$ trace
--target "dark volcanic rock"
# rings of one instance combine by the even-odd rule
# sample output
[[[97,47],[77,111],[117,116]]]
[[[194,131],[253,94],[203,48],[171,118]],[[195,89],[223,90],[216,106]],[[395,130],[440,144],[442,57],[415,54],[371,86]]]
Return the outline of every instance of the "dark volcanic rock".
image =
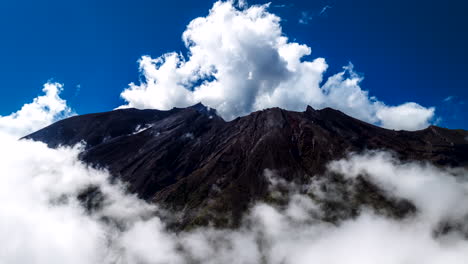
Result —
[[[468,167],[468,131],[451,130],[433,126],[414,132],[387,130],[358,120],[330,108],[315,110],[310,107],[304,112],[295,112],[274,108],[261,111],[227,122],[216,115],[216,111],[199,104],[185,109],[175,108],[168,111],[124,109],[103,113],[78,116],[63,120],[30,135],[25,138],[43,141],[52,147],[75,144],[84,141],[88,143],[80,158],[87,163],[108,168],[112,175],[128,183],[129,190],[138,194],[141,198],[163,204],[170,208],[183,212],[182,226],[205,224],[209,221],[220,226],[235,226],[252,201],[266,198],[268,194],[268,183],[263,174],[265,169],[274,170],[280,178],[306,183],[312,176],[324,174],[327,163],[345,156],[349,151],[380,150],[390,150],[404,160],[426,160],[438,165]],[[415,209],[403,201],[392,202],[380,199],[373,187],[365,184],[360,188],[370,195],[358,196],[354,200],[369,203],[381,200],[378,206],[395,207],[390,214],[400,216]]]

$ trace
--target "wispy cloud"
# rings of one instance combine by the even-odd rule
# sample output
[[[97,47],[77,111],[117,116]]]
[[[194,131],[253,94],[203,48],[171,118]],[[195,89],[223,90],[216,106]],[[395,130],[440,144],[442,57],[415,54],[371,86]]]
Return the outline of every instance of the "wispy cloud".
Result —
[[[291,3],[287,4],[276,4],[272,5],[272,7],[277,8],[290,8],[295,6],[294,3]]]
[[[450,96],[446,97],[443,101],[444,102],[449,102],[454,100],[455,98],[455,96]]]
[[[281,8],[283,8],[287,6],[286,4],[275,4],[277,5],[273,5],[272,7]]]
[[[332,8],[332,6],[328,5],[327,5],[323,7],[319,13],[320,17],[321,15],[325,15],[327,11],[327,10]]]
[[[81,91],[81,84],[77,84],[79,85],[76,85],[75,90],[74,97],[78,96],[78,95]]]

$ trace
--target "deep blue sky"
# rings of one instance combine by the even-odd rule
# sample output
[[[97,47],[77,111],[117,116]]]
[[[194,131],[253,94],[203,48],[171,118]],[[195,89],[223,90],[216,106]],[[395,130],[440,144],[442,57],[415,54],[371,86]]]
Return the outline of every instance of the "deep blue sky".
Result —
[[[185,0],[158,1],[142,0],[81,0],[77,1],[49,0],[2,0],[0,4],[0,75],[2,96],[0,100],[0,115],[9,114],[39,94],[43,83],[50,79],[66,84],[63,96],[78,114],[110,110],[122,104],[119,94],[130,82],[138,80],[137,59],[146,54],[156,57],[168,51],[185,51],[181,39],[181,35],[189,21],[199,16],[206,16],[214,1],[210,0],[189,1]],[[283,18],[283,30],[290,39],[309,45],[312,49],[312,57],[325,57],[330,67],[327,74],[333,74],[350,61],[355,65],[355,70],[366,77],[361,86],[386,104],[398,104],[408,101],[414,101],[424,106],[437,106],[436,116],[442,118],[440,126],[468,129],[465,113],[468,113],[468,15],[468,4],[460,0],[439,1],[359,0],[312,1],[273,1],[270,10]],[[298,23],[303,11],[312,17],[307,25]],[[320,17],[319,12],[327,5],[332,6]],[[249,4],[264,3],[268,1],[249,1]],[[448,102],[442,101],[449,96],[455,97]]]

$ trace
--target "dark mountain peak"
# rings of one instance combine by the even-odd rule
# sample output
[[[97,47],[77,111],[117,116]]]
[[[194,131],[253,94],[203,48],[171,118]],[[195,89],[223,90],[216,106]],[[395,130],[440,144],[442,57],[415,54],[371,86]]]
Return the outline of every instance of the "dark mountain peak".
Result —
[[[308,112],[313,113],[317,111],[312,107],[309,105],[307,105],[305,112]]]
[[[130,191],[149,201],[154,201],[173,210],[181,210],[182,218],[180,226],[202,225],[211,222],[217,225],[234,226],[253,201],[268,198],[268,182],[264,175],[265,169],[274,170],[279,177],[289,180],[304,181],[324,173],[329,162],[346,156],[350,151],[357,152],[368,150],[390,150],[404,160],[422,160],[445,166],[468,166],[468,131],[443,129],[435,126],[416,132],[387,130],[361,121],[331,108],[316,110],[309,106],[304,112],[287,111],[279,108],[271,108],[255,112],[228,122],[215,115],[216,111],[200,104],[185,108],[175,108],[169,111],[124,109],[109,112],[72,117],[53,124],[26,137],[30,139],[46,142],[49,146],[73,145],[84,140],[89,144],[80,157],[86,163],[107,168],[112,175],[127,183]]]
[[[200,102],[192,106],[188,107],[188,108],[196,110],[201,113],[204,114],[211,116],[216,116],[220,118],[217,113],[216,109],[206,106]]]
[[[235,122],[238,124],[242,124],[245,128],[249,128],[254,129],[258,132],[263,130],[263,133],[268,133],[275,129],[284,129],[289,124],[291,116],[288,115],[288,111],[282,109],[277,107],[268,108],[254,112],[246,116],[236,119],[230,122]],[[297,114],[300,112],[290,112]]]
[[[333,119],[334,118],[351,118],[351,117],[336,109],[330,107],[326,107],[317,111],[325,117]]]
[[[209,108],[206,106],[201,102],[199,102],[196,104],[188,107],[190,108],[197,109],[201,109],[206,110]]]

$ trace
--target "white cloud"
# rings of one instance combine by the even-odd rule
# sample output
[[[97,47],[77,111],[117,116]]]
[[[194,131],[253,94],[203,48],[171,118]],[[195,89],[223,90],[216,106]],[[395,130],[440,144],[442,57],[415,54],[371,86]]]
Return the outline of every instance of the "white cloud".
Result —
[[[200,102],[218,110],[221,116],[227,120],[269,107],[280,107],[292,110],[303,111],[308,104],[318,109],[329,106],[336,108],[363,120],[390,128],[415,130],[420,129],[427,125],[433,117],[433,108],[425,108],[413,102],[394,107],[388,106],[372,97],[360,87],[361,78],[349,67],[326,80],[325,85],[321,86],[324,74],[328,66],[323,58],[308,59],[304,57],[311,54],[311,48],[306,45],[288,41],[280,25],[281,18],[268,12],[268,5],[254,6],[239,9],[231,2],[216,2],[207,17],[198,17],[189,23],[183,35],[183,40],[189,52],[186,57],[178,53],[168,53],[154,59],[144,55],[140,60],[140,71],[144,78],[139,84],[132,83],[120,95],[128,102],[124,107],[169,109],[173,107],[185,107]],[[405,119],[401,122],[393,122],[398,118]]]
[[[73,193],[96,180],[95,173],[87,171],[85,167],[77,165],[75,152],[71,151],[48,149],[44,144],[20,141],[1,134],[0,139],[2,147],[0,154],[1,163],[0,170],[0,236],[3,241],[10,241],[5,243],[0,254],[0,263],[96,263],[96,257],[101,253],[96,250],[106,243],[100,232],[100,226],[91,219],[87,219],[75,200],[70,201],[60,206],[60,199],[68,199],[61,194]],[[57,205],[53,206],[54,200]]]
[[[43,92],[46,93],[34,99],[32,103],[26,104],[18,111],[6,116],[0,116],[0,131],[9,133],[18,137],[24,136],[28,134],[44,127],[59,119],[72,115],[71,109],[67,106],[66,101],[62,99],[59,95],[62,89],[62,85],[58,83],[49,83],[44,84]]]
[[[396,128],[404,130],[415,130],[425,128],[430,125],[429,121],[434,115],[435,109],[434,107],[426,108],[419,105],[415,103],[406,103],[401,105],[392,107],[385,106],[377,110],[377,118],[381,120],[382,127],[387,128]]]
[[[120,247],[123,253],[119,263],[170,263],[172,264],[183,263],[183,256],[177,252],[177,240],[175,234],[171,234],[165,231],[165,225],[156,217],[146,221],[137,221],[128,231],[124,232],[122,237],[119,241],[119,246],[116,247],[117,251]]]
[[[361,175],[368,175],[372,181],[382,188],[396,197],[404,198],[414,202],[416,206],[420,209],[420,217],[434,225],[438,224],[442,220],[461,220],[468,215],[468,204],[459,203],[468,199],[468,174],[466,170],[450,169],[442,169],[426,163],[421,164],[411,163],[404,163],[384,152],[373,152],[363,155],[353,155],[348,159],[330,163],[330,169],[352,178]]]
[[[163,231],[159,218],[153,216],[158,207],[146,203],[131,195],[126,194],[120,185],[113,185],[108,182],[108,172],[89,168],[78,160],[79,147],[69,148],[50,149],[44,143],[20,140],[0,130],[0,161],[0,240],[9,242],[3,244],[0,254],[0,263],[16,264],[33,263],[41,264],[70,263],[177,263],[177,259],[181,258],[171,242],[176,243],[171,234]],[[91,186],[97,186],[102,194],[102,206],[87,212],[76,197]]]

